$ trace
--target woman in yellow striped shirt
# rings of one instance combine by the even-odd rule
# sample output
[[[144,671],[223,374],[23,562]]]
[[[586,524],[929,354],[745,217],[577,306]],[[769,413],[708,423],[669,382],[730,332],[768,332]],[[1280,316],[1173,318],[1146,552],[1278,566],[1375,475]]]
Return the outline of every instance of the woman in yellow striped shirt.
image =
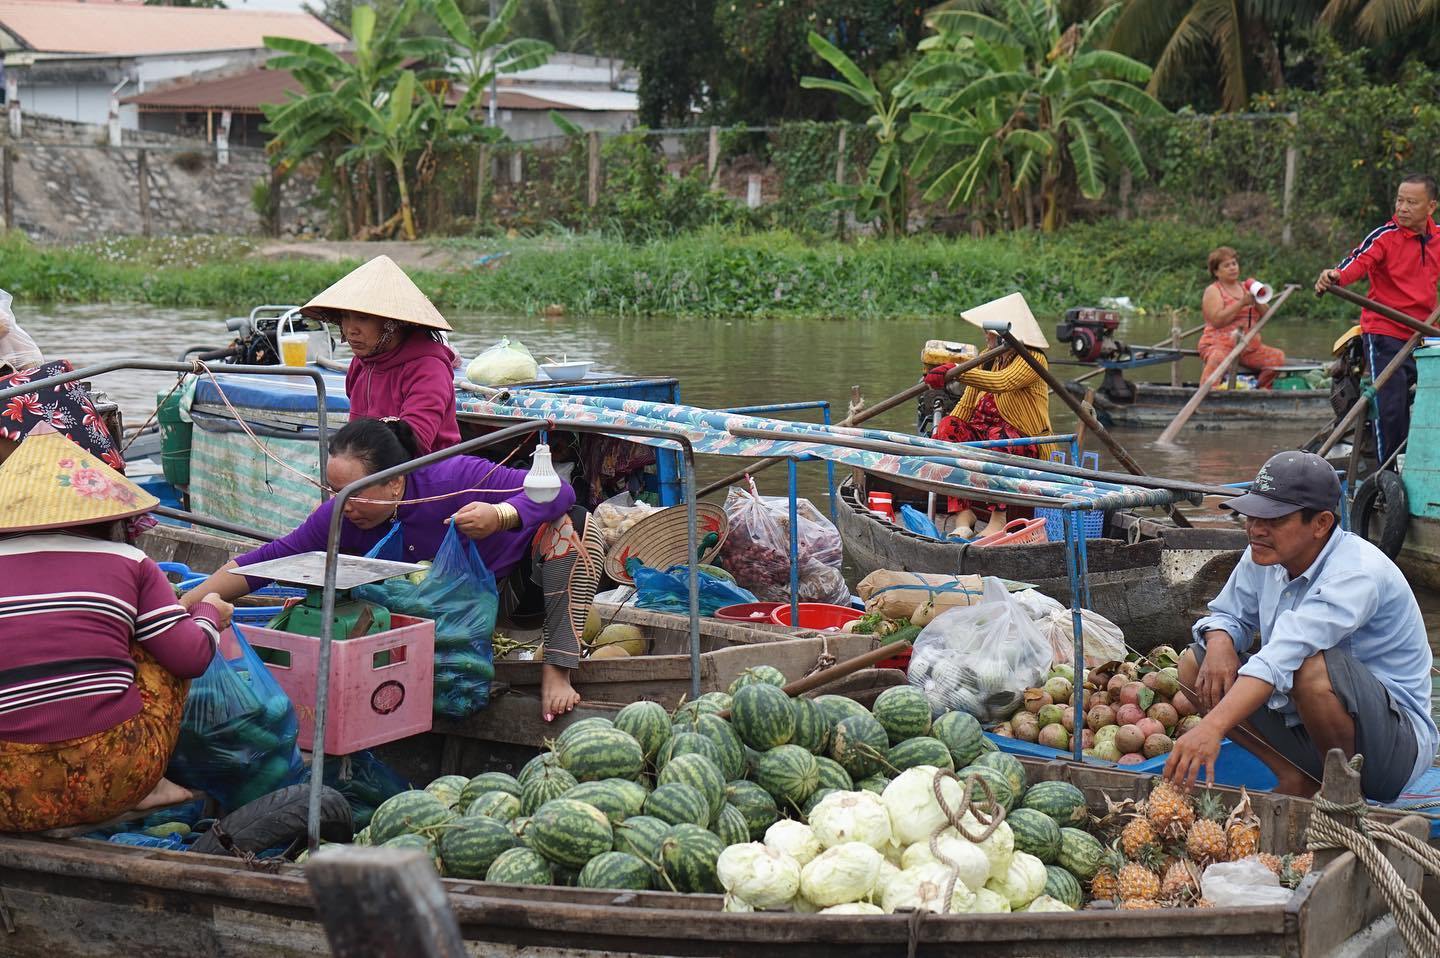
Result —
[[[945,384],[945,375],[955,364],[944,364],[933,368],[924,377],[932,389],[963,387],[963,393],[949,415],[941,419],[932,437],[955,443],[1051,435],[1048,386],[1035,370],[1011,350],[982,366],[959,375],[953,383]],[[1047,365],[1044,351],[1049,345],[1020,294],[1013,294],[961,314],[961,318],[981,328],[986,320],[1007,320],[1016,339],[1030,348],[1042,365]],[[990,516],[985,526],[975,533],[977,519],[971,503],[965,500],[952,500],[952,511],[957,511],[952,534],[967,538],[999,532],[1008,520],[1004,504],[985,504]],[[1051,446],[1028,444],[1004,448],[1005,452],[1037,458],[1048,457]],[[998,335],[986,331],[986,350],[999,344]]]

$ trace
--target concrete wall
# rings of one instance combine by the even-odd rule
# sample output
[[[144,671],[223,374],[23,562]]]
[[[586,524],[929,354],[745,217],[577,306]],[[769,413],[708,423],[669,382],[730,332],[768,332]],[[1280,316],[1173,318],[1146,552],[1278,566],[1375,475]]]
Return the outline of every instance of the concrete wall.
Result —
[[[499,126],[513,140],[521,142],[564,136],[549,115],[549,111],[537,110],[499,110]],[[636,117],[634,113],[570,110],[555,111],[585,131],[597,130],[603,133],[613,133],[626,131],[636,126]]]

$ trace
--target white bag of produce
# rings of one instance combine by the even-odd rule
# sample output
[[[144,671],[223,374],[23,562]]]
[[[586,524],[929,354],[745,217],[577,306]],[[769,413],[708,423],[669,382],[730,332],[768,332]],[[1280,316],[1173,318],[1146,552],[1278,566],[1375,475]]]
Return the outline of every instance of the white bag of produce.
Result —
[[[997,577],[985,577],[983,600],[976,605],[950,610],[927,624],[915,641],[909,669],[909,682],[925,694],[935,715],[950,711],[965,711],[983,722],[1004,721],[1022,706],[1024,689],[1041,683],[1055,656],[1050,644]]]
[[[637,522],[659,509],[644,502],[636,502],[628,491],[612,497],[596,506],[593,515],[607,549],[612,545]]]
[[[1085,663],[1088,668],[1094,668],[1106,662],[1124,661],[1128,654],[1122,630],[1103,616],[1088,609],[1080,610]],[[1074,638],[1072,610],[1061,607],[1046,615],[1038,621],[1040,631],[1050,645],[1056,663],[1072,664],[1074,655]]]
[[[1042,621],[1053,613],[1068,611],[1060,602],[1036,589],[1031,588],[1018,591],[1011,594],[1013,599],[1024,608],[1033,621]]]
[[[522,343],[503,338],[471,361],[466,368],[465,379],[476,384],[495,387],[535,380],[538,375],[538,366],[532,355]]]
[[[789,500],[785,497],[761,497],[752,484],[749,490],[732,486],[724,503],[729,529],[720,554],[723,565],[735,578],[737,583],[763,601],[787,602],[790,597],[790,561]],[[843,548],[837,528],[807,499],[797,500],[799,601],[849,605],[850,595],[842,574]]]
[[[1286,904],[1292,896],[1292,891],[1282,886],[1278,877],[1255,857],[1249,857],[1239,861],[1211,864],[1201,875],[1202,895],[1218,908],[1260,905]]]

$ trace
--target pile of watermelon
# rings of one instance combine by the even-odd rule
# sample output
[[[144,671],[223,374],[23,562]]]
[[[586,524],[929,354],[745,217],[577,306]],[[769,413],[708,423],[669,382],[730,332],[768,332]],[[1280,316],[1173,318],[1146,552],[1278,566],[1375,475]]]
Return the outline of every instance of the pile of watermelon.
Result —
[[[576,721],[514,777],[501,772],[441,777],[422,790],[405,791],[384,802],[354,841],[358,844],[421,849],[447,877],[522,884],[706,893],[724,892],[716,864],[727,847],[762,842],[782,818],[800,824],[830,794],[862,792],[883,795],[894,777],[909,769],[954,770],[961,781],[981,776],[1004,809],[1015,850],[1034,856],[1047,868],[1046,894],[1072,908],[1081,904],[1080,882],[1094,874],[1103,849],[1082,827],[1088,817],[1084,795],[1068,783],[1048,782],[1029,787],[1020,761],[993,749],[973,716],[952,712],[933,722],[925,695],[905,685],[885,690],[870,710],[851,699],[833,695],[792,699],[781,690],[786,676],[764,665],[741,674],[726,693],[712,692],[669,713],[655,702],[634,702],[609,719],[594,717]],[[906,848],[894,842],[884,853],[897,867]]]

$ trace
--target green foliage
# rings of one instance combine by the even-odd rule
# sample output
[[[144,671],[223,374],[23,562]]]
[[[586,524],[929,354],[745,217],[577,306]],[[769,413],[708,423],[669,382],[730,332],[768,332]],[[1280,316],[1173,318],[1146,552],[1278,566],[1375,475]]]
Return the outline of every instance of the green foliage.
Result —
[[[598,47],[622,58],[641,73],[638,94],[640,123],[651,128],[679,127],[693,123],[693,108],[706,105],[707,93],[713,91],[725,68],[725,50],[715,25],[716,0],[582,0],[587,28],[594,32]]]

